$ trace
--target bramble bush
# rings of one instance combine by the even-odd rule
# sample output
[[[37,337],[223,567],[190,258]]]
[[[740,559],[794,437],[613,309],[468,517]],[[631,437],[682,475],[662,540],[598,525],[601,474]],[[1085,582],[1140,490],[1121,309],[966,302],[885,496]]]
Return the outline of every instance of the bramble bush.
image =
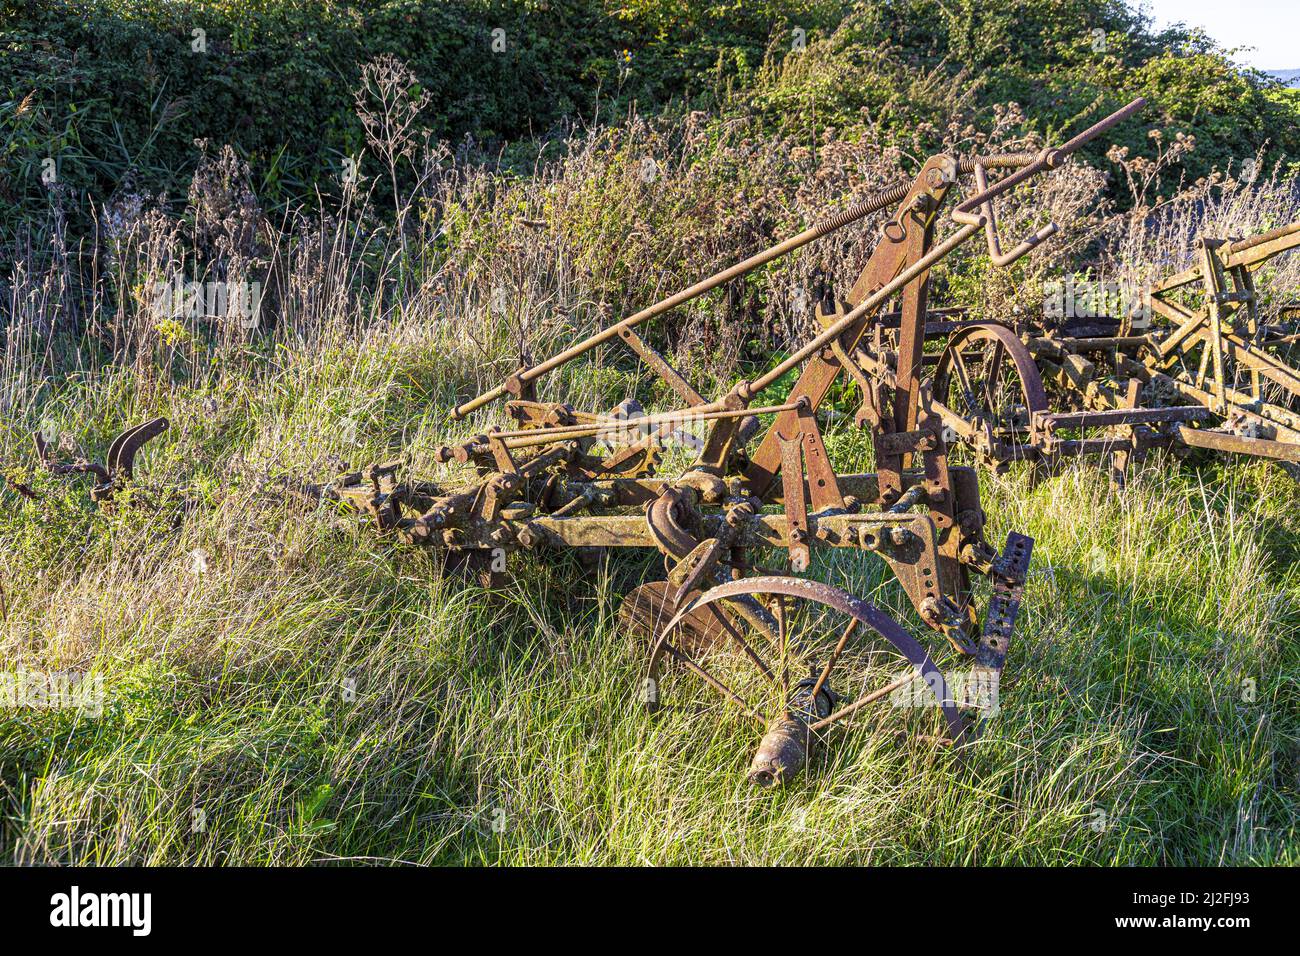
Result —
[[[278,0],[223,0],[211,3],[177,3],[160,0],[39,0],[27,4],[4,0],[0,29],[0,200],[6,212],[30,216],[45,206],[47,160],[53,160],[64,203],[81,212],[124,187],[149,195],[182,196],[199,156],[194,140],[233,145],[254,171],[259,194],[270,204],[289,206],[313,199],[317,190],[337,194],[345,159],[358,153],[366,140],[353,109],[353,92],[364,65],[388,53],[409,64],[429,102],[420,123],[431,139],[492,144],[554,136],[569,120],[595,117],[598,102],[655,104],[695,96],[698,74],[718,60],[723,47],[745,48],[729,58],[740,65],[761,55],[774,18],[808,3],[773,2],[719,9],[697,20],[687,3],[647,36],[648,25],[661,17],[653,5],[621,7],[598,0],[387,0],[383,2],[295,4]],[[678,35],[700,29],[700,38],[681,44]]]
[[[52,199],[70,219],[74,234],[89,232],[90,210],[122,191],[179,200],[201,156],[195,140],[231,145],[252,170],[256,192],[269,209],[289,209],[341,191],[347,160],[361,158],[366,141],[351,95],[365,65],[386,54],[405,61],[417,77],[423,134],[521,168],[532,166],[537,143],[561,142],[576,123],[622,120],[632,108],[644,115],[667,109],[756,113],[770,131],[814,140],[831,127],[843,138],[894,142],[917,156],[944,146],[948,128],[988,127],[992,104],[1020,103],[1028,131],[1050,136],[1139,93],[1153,100],[1146,118],[1196,137],[1201,146],[1186,164],[1190,180],[1264,151],[1265,164],[1294,163],[1300,153],[1295,101],[1259,73],[1239,70],[1206,36],[1180,29],[1158,32],[1120,0],[1018,0],[976,4],[970,0],[891,0],[870,4],[828,0],[440,0],[292,3],[282,0],[167,1],[163,0],[0,0],[0,238],[42,220]],[[1135,123],[1126,143],[1137,155],[1148,147]]]

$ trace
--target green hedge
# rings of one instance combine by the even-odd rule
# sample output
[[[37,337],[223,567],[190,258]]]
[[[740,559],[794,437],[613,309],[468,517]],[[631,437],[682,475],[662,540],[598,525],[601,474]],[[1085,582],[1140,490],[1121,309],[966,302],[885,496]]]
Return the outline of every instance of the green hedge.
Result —
[[[881,4],[859,4],[830,38],[824,60],[811,69],[788,68],[763,79],[752,99],[778,123],[795,130],[816,122],[843,126],[862,122],[863,110],[886,135],[927,151],[943,146],[938,136],[913,142],[908,135],[921,122],[942,123],[964,90],[975,107],[1014,101],[1021,105],[1031,127],[1055,140],[1139,95],[1147,97],[1149,108],[1117,134],[1134,155],[1152,155],[1145,131],[1152,126],[1196,136],[1198,146],[1182,165],[1190,181],[1251,159],[1263,148],[1266,166],[1300,164],[1300,110],[1274,80],[1256,71],[1238,69],[1205,35],[1178,29],[1156,32],[1122,0],[889,0]],[[1084,153],[1099,163],[1113,135]]]
[[[1202,141],[1188,168],[1194,175],[1248,156],[1270,139],[1273,158],[1294,161],[1300,154],[1294,101],[1279,97],[1260,75],[1238,72],[1207,41],[1173,32],[1156,35],[1118,0],[891,0],[868,4],[826,0],[436,0],[373,0],[366,2],[99,0],[0,0],[0,238],[43,216],[52,196],[41,176],[52,159],[62,187],[57,199],[76,223],[118,190],[183,197],[198,152],[195,139],[232,144],[251,163],[261,201],[282,207],[335,190],[343,160],[364,144],[351,99],[362,64],[384,52],[408,62],[433,98],[424,119],[434,138],[496,145],[547,138],[572,120],[615,119],[631,107],[654,111],[670,103],[752,109],[805,136],[817,126],[862,123],[864,114],[899,135],[920,120],[939,118],[958,98],[958,85],[975,84],[971,107],[1017,99],[1045,133],[1066,126],[1099,95],[1112,104],[1137,92],[1151,95],[1156,110]],[[815,73],[779,69],[797,27],[811,44],[831,36],[836,62]],[[1096,54],[1094,29],[1104,31],[1108,52]],[[494,29],[504,31],[505,50],[493,52]]]
[[[490,142],[547,136],[566,120],[595,114],[598,97],[609,100],[609,116],[636,99],[652,105],[698,94],[702,72],[720,56],[737,66],[759,60],[774,18],[808,8],[832,23],[841,5],[788,1],[725,6],[700,4],[622,5],[595,0],[393,0],[360,3],[241,0],[170,2],[163,0],[37,0],[23,4],[2,0],[0,24],[0,168],[4,203],[40,202],[44,160],[56,159],[58,179],[81,196],[107,197],[125,181],[144,193],[182,194],[196,156],[195,138],[234,144],[260,178],[259,193],[270,204],[306,198],[338,178],[341,161],[364,143],[351,98],[362,64],[385,52],[406,60],[433,98],[424,120],[435,138]],[[682,10],[661,22],[659,6]],[[704,18],[690,15],[695,7],[711,10]]]

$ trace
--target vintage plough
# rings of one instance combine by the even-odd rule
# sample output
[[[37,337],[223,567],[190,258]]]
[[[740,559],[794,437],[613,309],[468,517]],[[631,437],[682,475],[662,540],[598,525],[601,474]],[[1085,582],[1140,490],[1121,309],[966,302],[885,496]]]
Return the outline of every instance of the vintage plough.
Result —
[[[73,478],[87,476],[92,479],[90,494],[91,500],[100,505],[110,503],[134,478],[135,459],[142,448],[151,440],[166,431],[169,423],[166,418],[158,417],[138,425],[127,428],[112,440],[102,463],[79,457],[71,461],[61,461],[56,458],[50,445],[50,440],[42,430],[35,431],[32,436],[36,458],[42,469],[56,476]],[[9,484],[27,499],[39,500],[42,495],[25,482],[11,478]]]
[[[666,578],[641,585],[625,598],[620,616],[647,635],[650,653],[642,700],[651,710],[661,705],[666,681],[730,703],[765,733],[749,775],[763,786],[789,779],[831,728],[884,701],[926,703],[940,730],[932,738],[949,744],[969,737],[1002,672],[1030,561],[1032,539],[1012,532],[1000,553],[987,543],[975,470],[948,464],[946,421],[934,413],[922,369],[929,268],[983,231],[994,263],[1004,267],[1053,234],[1051,224],[1003,253],[993,213],[993,200],[1031,177],[1061,164],[1074,150],[1140,109],[1138,100],[1054,150],[967,158],[933,155],[910,185],[895,187],[637,313],[539,364],[522,367],[507,380],[453,410],[457,420],[501,398],[516,425],[488,431],[437,452],[438,459],[475,465],[478,479],[459,491],[400,477],[398,461],[374,465],[335,480],[328,493],[372,516],[380,529],[408,543],[436,548],[491,581],[521,549],[653,548],[666,557]],[[843,301],[826,297],[816,311],[822,330],[790,356],[712,400],[701,395],[636,330],[646,321],[856,220],[894,207],[868,263]],[[673,411],[629,417],[627,405],[604,415],[538,399],[533,388],[544,375],[608,342],[628,346],[682,401]],[[941,672],[933,653],[882,610],[838,587],[796,575],[810,571],[813,552],[831,549],[870,554],[885,561],[926,627],[945,638],[939,645],[962,671]],[[873,438],[876,472],[842,475],[831,466],[818,424],[817,408],[842,372],[863,392],[857,421]],[[656,474],[664,440],[691,423],[708,428],[695,461],[672,478]],[[956,228],[939,241],[934,235],[954,185],[971,176],[975,186],[949,213]],[[786,552],[793,575],[766,571],[758,560],[763,552]],[[981,620],[971,579],[986,576],[993,584]],[[901,296],[899,322],[883,333],[882,308]],[[797,369],[797,383],[775,398],[777,381]],[[1011,171],[990,187],[987,171]]]
[[[999,323],[970,323],[957,330],[937,359],[931,387],[931,413],[944,422],[950,438],[964,443],[982,462],[1001,468],[1018,459],[1050,464],[1070,456],[1102,456],[1110,461],[1112,477],[1121,485],[1129,462],[1155,448],[1202,449],[1271,459],[1300,478],[1300,373],[1288,360],[1300,340],[1293,325],[1264,321],[1254,276],[1271,258],[1300,245],[1299,221],[1238,241],[1201,237],[1196,265],[1154,283],[1117,315],[1062,323],[1049,330],[1042,321],[1015,330]]]

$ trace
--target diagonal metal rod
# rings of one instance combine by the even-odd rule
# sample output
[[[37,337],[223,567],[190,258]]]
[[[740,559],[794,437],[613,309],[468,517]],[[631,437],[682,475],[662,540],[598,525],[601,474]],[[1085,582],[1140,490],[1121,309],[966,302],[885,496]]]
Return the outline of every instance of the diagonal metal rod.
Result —
[[[775,681],[775,675],[771,669],[744,639],[740,632],[715,605],[709,605],[708,609],[733,639],[737,642],[748,658],[759,670],[769,682]]]
[[[942,243],[936,246],[893,279],[782,362],[758,378],[738,385],[737,390],[742,399],[748,400],[777,381],[788,372],[837,339],[866,315],[876,310],[900,289],[924,273],[938,261],[983,228],[983,221],[980,217],[976,222],[962,226]]]
[[[800,405],[796,402],[752,409],[727,409],[710,406],[696,406],[656,415],[625,419],[615,419],[606,423],[588,424],[550,428],[539,428],[493,433],[491,437],[501,439],[507,448],[514,449],[601,435],[619,429],[632,430],[672,424],[689,424],[693,422],[767,414],[776,414],[797,409]],[[475,451],[487,452],[490,445],[480,443],[474,446]]]
[[[621,332],[662,314],[850,223],[899,202],[907,196],[911,188],[908,183],[901,183],[869,198],[860,204],[815,224],[802,232],[713,275],[598,332],[572,347],[533,367],[520,370],[517,374],[518,382],[526,384],[598,346],[619,336]],[[990,189],[983,189],[958,207],[953,218],[965,226],[976,225],[983,230],[987,218],[974,210],[1044,168],[1054,168],[1066,156],[1100,133],[1112,127],[1141,108],[1146,101],[1140,98],[1055,149],[1047,149],[1034,157],[1021,153],[961,160],[958,165],[959,172],[973,171],[977,168],[1016,168],[1015,172]],[[454,408],[450,415],[455,421],[508,393],[508,384],[503,383]],[[818,349],[837,336],[839,332],[819,343]],[[963,228],[960,242],[966,238]]]
[[[784,597],[777,594],[776,601],[776,616],[778,627],[778,643],[779,653],[781,657],[780,686],[783,699],[788,698],[789,693],[788,682],[789,663],[787,649],[788,642],[787,625]]]
[[[853,703],[818,721],[809,725],[809,730],[816,731],[855,712],[865,706],[878,700],[899,688],[915,680],[920,676],[919,672],[913,672],[900,678],[881,688],[864,696]]]
[[[703,680],[716,691],[740,707],[745,714],[762,725],[764,724],[762,715],[726,685],[717,679],[683,651],[669,643],[665,643],[664,648],[672,657]]]
[[[904,183],[884,191],[845,211],[815,224],[802,232],[713,275],[598,332],[567,350],[533,367],[519,372],[519,379],[526,383],[534,380],[603,343],[618,337],[622,331],[643,323],[780,257],[846,225],[901,201],[908,193],[911,185]],[[507,393],[507,385],[501,384],[454,409],[450,416],[459,419]]]
[[[533,367],[521,370],[518,374],[521,383],[531,382],[590,350],[620,336],[622,332],[667,312],[703,294],[847,225],[899,202],[908,195],[912,184],[901,183],[870,197],[859,204],[815,224],[802,232],[684,289],[596,333],[572,347]],[[1019,168],[1040,159],[1040,154],[1024,152],[992,155],[961,160],[958,165],[960,173],[970,173],[977,165],[987,168]],[[460,420],[473,411],[507,394],[508,387],[503,383],[456,407],[450,415],[453,420]]]
[[[809,698],[815,700],[836,664],[847,642],[855,630],[859,622],[857,618],[851,618],[833,650],[831,655],[818,677]]]

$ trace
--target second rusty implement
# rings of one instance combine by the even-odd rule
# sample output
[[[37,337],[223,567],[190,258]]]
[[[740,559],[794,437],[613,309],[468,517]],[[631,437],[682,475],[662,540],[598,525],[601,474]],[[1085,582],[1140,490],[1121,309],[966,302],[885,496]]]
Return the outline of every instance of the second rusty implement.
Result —
[[[1015,461],[1051,463],[1073,456],[1109,458],[1113,480],[1122,485],[1128,465],[1155,448],[1199,449],[1267,459],[1300,479],[1300,371],[1292,364],[1298,342],[1294,304],[1275,305],[1271,316],[1264,313],[1256,274],[1275,257],[1300,247],[1299,221],[1253,236],[1231,240],[1202,236],[1195,242],[1195,263],[1150,285],[1131,313],[1090,318],[1076,327],[1035,325],[1015,331],[999,323],[965,323],[955,330],[938,358],[930,390],[932,411],[981,462],[1001,468]]]
[[[1009,648],[1031,556],[1032,539],[1012,532],[999,550],[987,541],[976,472],[949,464],[944,422],[932,413],[921,361],[931,267],[981,233],[994,263],[1004,267],[1052,235],[1049,225],[1004,252],[992,213],[993,200],[1037,174],[1060,165],[1078,148],[1139,110],[1139,99],[1054,150],[978,157],[932,156],[912,182],[884,192],[604,329],[540,364],[529,364],[453,411],[459,420],[500,399],[513,422],[437,450],[437,459],[474,467],[477,477],[457,490],[402,477],[396,461],[340,476],[329,494],[372,516],[379,529],[407,543],[440,549],[493,584],[513,555],[523,550],[649,548],[665,557],[666,576],[635,588],[622,602],[622,621],[645,636],[649,659],[640,697],[648,709],[714,704],[753,724],[760,740],[748,777],[762,787],[787,782],[842,725],[885,726],[915,718],[921,736],[946,746],[967,740],[997,686]],[[850,223],[890,210],[863,272],[842,299],[828,294],[818,306],[820,330],[783,360],[707,399],[638,333],[639,325]],[[633,402],[600,413],[537,399],[539,379],[605,344],[627,346],[680,400],[681,406],[649,415]],[[856,419],[875,445],[875,471],[844,473],[831,465],[817,411],[843,372],[863,393]],[[835,572],[849,581],[854,563],[821,558],[836,552],[884,562],[917,615],[911,628],[847,589],[816,579]],[[664,442],[690,428],[702,431],[695,459],[671,474],[661,473]],[[883,307],[897,296],[902,307],[894,348],[877,351],[861,348],[879,329]],[[964,177],[967,196],[944,213]],[[1008,173],[990,186],[989,171]]]
[[[36,431],[32,437],[37,459],[44,470],[56,476],[90,476],[93,480],[90,493],[91,500],[101,505],[109,503],[134,479],[135,459],[142,448],[151,440],[166,431],[169,424],[167,418],[159,417],[126,429],[113,439],[102,463],[79,457],[71,461],[56,461],[50,446],[50,441],[42,431]],[[40,495],[25,484],[19,483],[14,487],[26,497],[35,499]]]

